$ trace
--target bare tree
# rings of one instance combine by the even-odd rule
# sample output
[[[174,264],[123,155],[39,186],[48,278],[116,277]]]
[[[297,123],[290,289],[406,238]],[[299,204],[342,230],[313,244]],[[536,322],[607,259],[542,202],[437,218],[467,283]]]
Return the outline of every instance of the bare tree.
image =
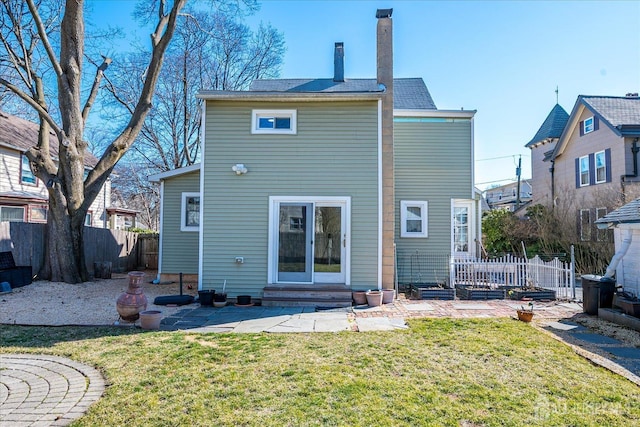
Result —
[[[156,8],[153,21],[155,26],[151,36],[151,50],[140,89],[136,94],[123,129],[105,149],[96,166],[84,178],[84,158],[88,148],[83,135],[87,119],[98,93],[105,71],[111,62],[110,58],[103,58],[99,64],[87,96],[83,97],[83,68],[85,60],[84,0],[68,0],[64,3],[34,0],[2,0],[0,19],[1,65],[0,83],[37,112],[40,122],[38,144],[26,153],[35,175],[48,185],[49,211],[47,226],[46,255],[41,277],[71,283],[83,282],[88,276],[84,260],[83,239],[84,219],[88,209],[116,164],[134,143],[152,106],[152,100],[166,51],[175,31],[178,16],[187,0],[147,2]],[[56,144],[59,152],[57,162],[51,157],[50,144]],[[57,91],[45,85],[53,73]],[[56,93],[55,100],[47,95]],[[56,137],[49,138],[50,130]],[[58,110],[57,118],[52,107]],[[60,46],[56,56],[56,44]]]
[[[153,100],[154,108],[147,117],[137,141],[128,157],[132,161],[151,164],[157,173],[193,164],[199,160],[200,146],[199,135],[201,119],[200,101],[195,96],[200,89],[241,90],[246,89],[252,80],[257,78],[274,77],[278,75],[284,52],[284,39],[282,34],[270,26],[261,24],[255,32],[242,22],[242,15],[233,11],[220,10],[213,14],[189,10],[182,16],[170,49],[167,53],[164,67],[159,77],[158,86]],[[132,110],[139,83],[130,77],[144,74],[146,65],[143,54],[135,53],[114,65],[110,71],[108,88],[115,100],[108,111],[109,116],[118,115]]]

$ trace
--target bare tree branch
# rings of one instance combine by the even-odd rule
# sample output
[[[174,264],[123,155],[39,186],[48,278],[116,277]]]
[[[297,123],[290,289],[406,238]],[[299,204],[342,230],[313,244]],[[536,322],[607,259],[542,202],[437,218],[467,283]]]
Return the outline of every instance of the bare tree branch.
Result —
[[[103,61],[101,65],[97,68],[96,73],[92,87],[88,98],[82,111],[83,122],[85,125],[89,113],[94,101],[97,96],[101,81],[104,75],[104,72],[108,67],[112,61],[112,59],[108,57],[103,57]]]

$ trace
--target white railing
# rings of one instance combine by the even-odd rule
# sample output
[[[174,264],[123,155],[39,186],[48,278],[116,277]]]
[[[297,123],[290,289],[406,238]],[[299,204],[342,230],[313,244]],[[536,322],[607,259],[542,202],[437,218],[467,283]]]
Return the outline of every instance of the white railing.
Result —
[[[540,257],[536,256],[531,259],[521,258],[509,255],[493,259],[461,258],[451,258],[450,281],[453,285],[469,285],[477,287],[485,287],[494,289],[502,286],[525,287],[536,287],[554,290],[558,299],[575,299],[575,283],[572,263],[566,263],[556,258],[548,262],[543,261]]]

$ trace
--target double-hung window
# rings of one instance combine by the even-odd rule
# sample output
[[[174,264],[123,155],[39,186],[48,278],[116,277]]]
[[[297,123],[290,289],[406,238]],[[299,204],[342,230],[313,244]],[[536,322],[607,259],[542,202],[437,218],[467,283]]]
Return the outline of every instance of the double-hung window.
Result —
[[[21,183],[26,184],[32,185],[36,185],[36,178],[31,169],[29,161],[26,155],[21,155]]]
[[[579,161],[580,171],[580,186],[585,186],[589,185],[590,181],[589,173],[590,175],[589,166],[589,156],[582,156],[584,157],[580,157]]]
[[[583,125],[583,134],[586,134],[594,131],[594,118],[593,116],[584,120]]]
[[[428,237],[427,228],[427,215],[428,201],[401,201],[401,237]]]
[[[605,151],[602,151],[595,153],[595,172],[596,183],[602,183],[606,182],[607,178],[606,169],[606,162]]]
[[[290,134],[292,135],[297,133],[297,114],[296,110],[252,110],[252,125],[251,132],[254,134]]]
[[[181,224],[180,231],[199,231],[200,203],[200,193],[182,193],[181,214]]]

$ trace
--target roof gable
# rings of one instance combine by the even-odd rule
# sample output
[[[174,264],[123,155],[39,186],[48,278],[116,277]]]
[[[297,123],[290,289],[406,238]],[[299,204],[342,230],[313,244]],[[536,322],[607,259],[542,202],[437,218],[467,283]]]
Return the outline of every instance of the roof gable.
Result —
[[[564,151],[571,136],[579,124],[579,118],[586,108],[593,114],[613,132],[620,137],[629,136],[640,136],[640,97],[634,97],[590,96],[579,95],[569,117],[567,124],[553,153],[552,158],[560,156]]]
[[[14,116],[0,110],[0,144],[12,148],[23,153],[32,147],[37,145],[39,133],[39,125],[30,121]],[[50,154],[52,158],[56,160],[59,158],[58,153],[58,140],[54,132],[50,132],[49,138],[50,146]],[[99,160],[89,152],[85,152],[84,165],[88,167],[94,167]]]
[[[529,148],[545,140],[560,138],[569,118],[569,114],[558,104],[556,104],[551,111],[531,141],[524,146]]]
[[[596,221],[597,224],[608,224],[613,225],[619,223],[633,223],[640,222],[640,198],[635,200],[611,212]]]

